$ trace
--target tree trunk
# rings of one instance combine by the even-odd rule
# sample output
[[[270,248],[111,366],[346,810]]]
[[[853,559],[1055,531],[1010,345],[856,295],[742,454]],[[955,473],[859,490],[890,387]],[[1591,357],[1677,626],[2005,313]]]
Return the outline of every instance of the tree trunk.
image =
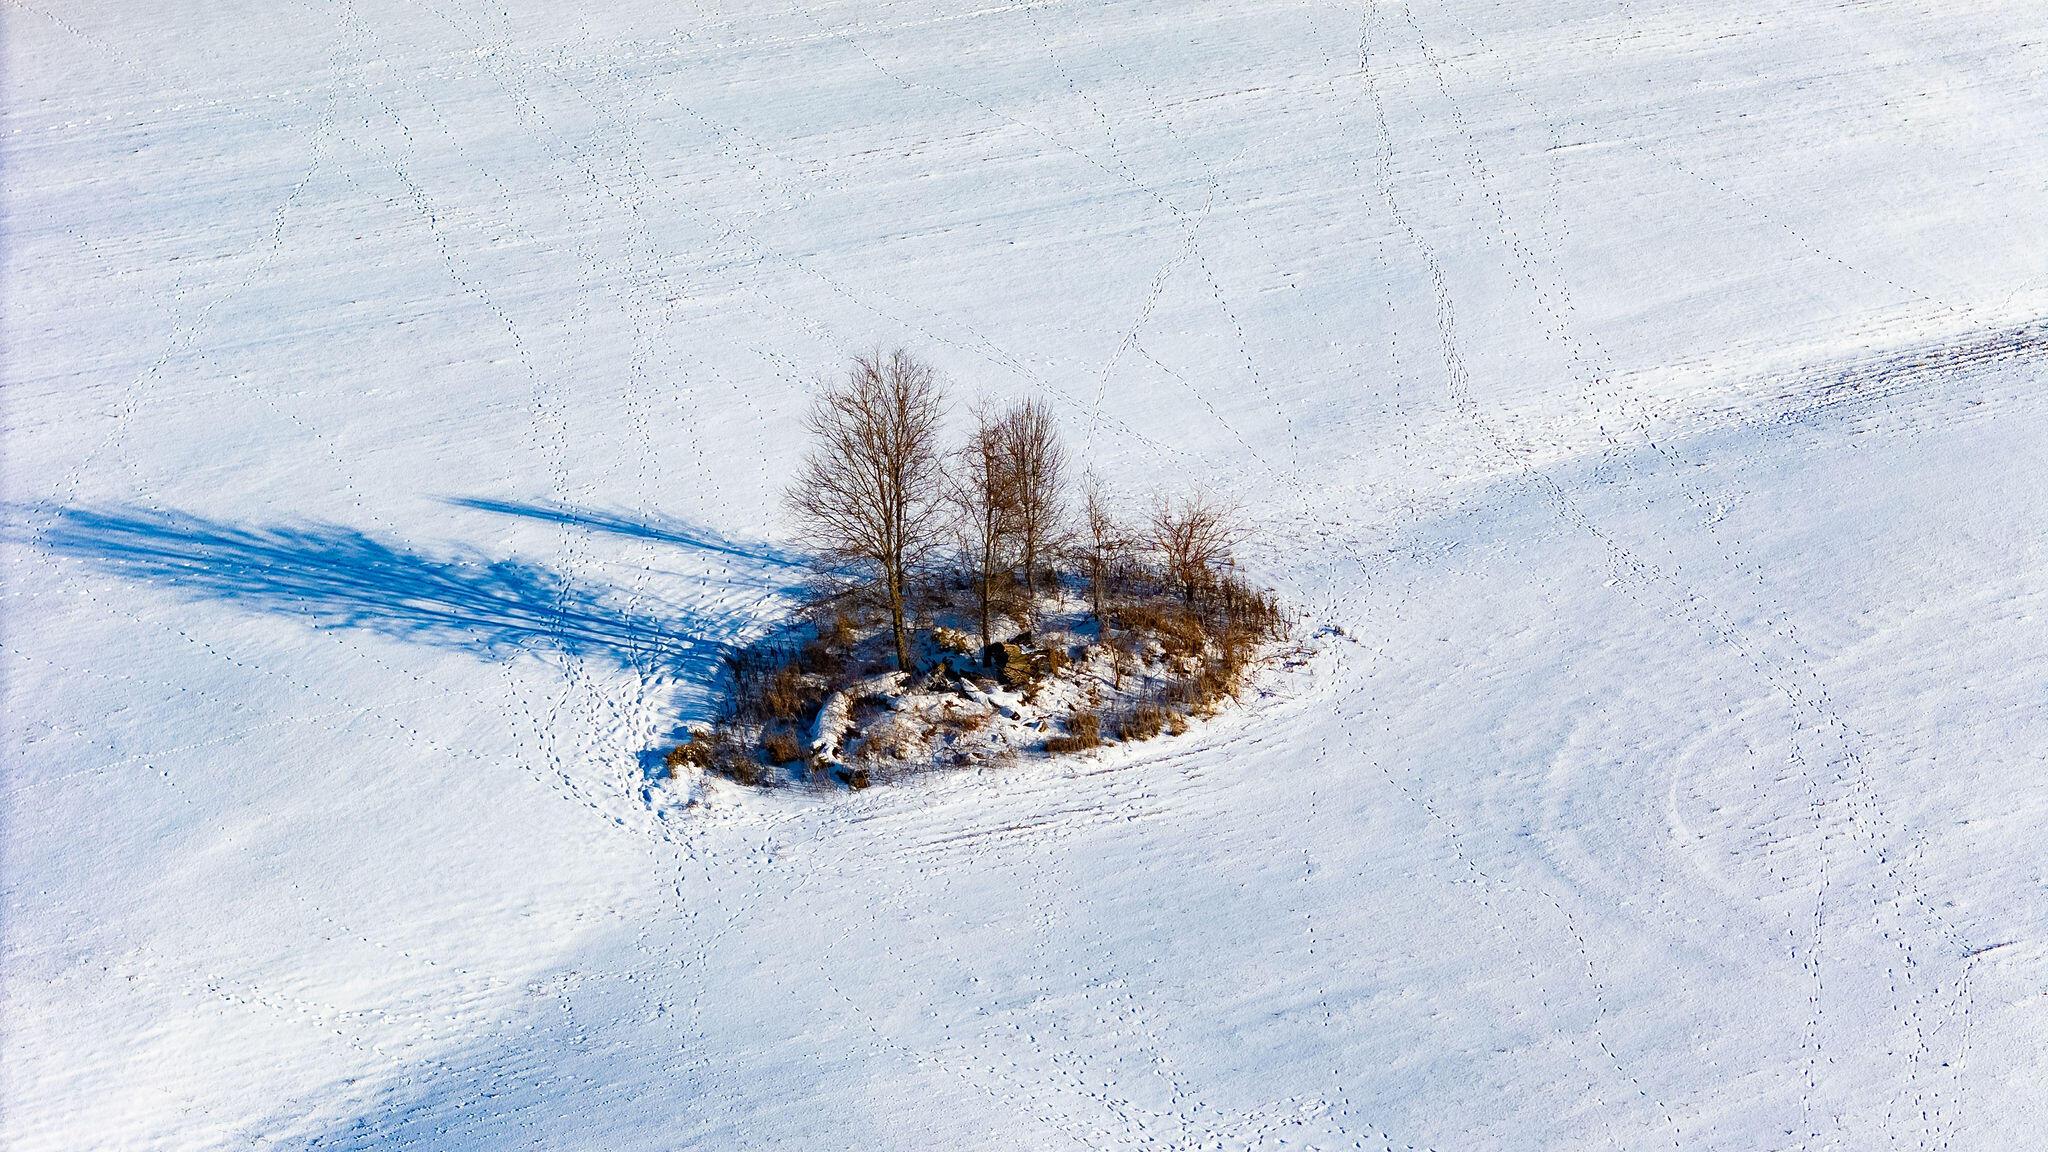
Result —
[[[1027,530],[1024,541],[1023,556],[1026,581],[1025,613],[1027,626],[1031,624],[1035,615],[1036,585],[1036,566],[1037,554],[1036,541],[1033,534]]]
[[[985,653],[990,643],[990,606],[992,575],[989,562],[985,556],[981,565],[980,580],[980,632],[983,652]]]
[[[890,571],[887,581],[892,619],[893,636],[898,669],[905,672],[909,672],[908,646],[904,615],[903,576],[899,571]]]

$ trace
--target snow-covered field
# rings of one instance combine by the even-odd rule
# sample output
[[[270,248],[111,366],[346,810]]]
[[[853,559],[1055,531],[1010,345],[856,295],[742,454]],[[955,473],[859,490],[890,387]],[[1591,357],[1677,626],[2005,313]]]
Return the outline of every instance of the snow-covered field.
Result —
[[[4,833],[0,833],[0,1144],[10,1149],[730,1148],[2017,1149],[2048,1129],[2048,9],[2035,0],[1553,0],[734,3],[351,0],[330,4],[10,1],[4,17]],[[1131,492],[1181,474],[1247,501],[1263,530],[1248,566],[1335,638],[1254,702],[1176,740],[829,797],[646,787],[643,756],[700,707],[718,646],[758,627],[799,574],[779,491],[808,389],[858,348],[901,343],[930,356],[968,398],[1047,397],[1086,462]]]

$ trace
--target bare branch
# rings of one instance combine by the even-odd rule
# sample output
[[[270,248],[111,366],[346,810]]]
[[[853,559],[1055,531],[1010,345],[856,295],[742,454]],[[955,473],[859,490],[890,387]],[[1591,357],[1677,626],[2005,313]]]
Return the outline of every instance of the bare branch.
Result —
[[[898,668],[909,669],[908,632],[903,614],[908,571],[937,544],[943,525],[943,473],[938,445],[944,398],[932,368],[900,349],[885,356],[879,353],[857,356],[844,383],[821,391],[803,423],[815,442],[786,494],[788,505],[814,543],[829,554],[873,568],[890,604]]]
[[[1088,578],[1092,608],[1099,622],[1105,620],[1105,604],[1108,581],[1129,555],[1132,545],[1129,532],[1117,517],[1099,478],[1091,473],[1084,478],[1081,525],[1073,543],[1072,554],[1078,565]]]
[[[1026,578],[1027,605],[1035,601],[1042,563],[1055,552],[1064,527],[1064,490],[1065,450],[1049,407],[1035,398],[1013,406],[1000,419],[999,432],[1016,489],[1017,531]]]
[[[981,640],[984,651],[990,643],[992,582],[1019,527],[1019,503],[1016,476],[1007,454],[1000,420],[977,408],[974,428],[967,443],[956,453],[949,479],[949,497],[954,507],[962,551],[977,580]]]
[[[1159,497],[1150,516],[1150,546],[1158,553],[1169,578],[1181,587],[1185,601],[1193,602],[1199,592],[1212,585],[1218,570],[1232,563],[1233,553],[1247,535],[1236,507],[1217,502],[1199,490],[1178,502],[1169,497]]]

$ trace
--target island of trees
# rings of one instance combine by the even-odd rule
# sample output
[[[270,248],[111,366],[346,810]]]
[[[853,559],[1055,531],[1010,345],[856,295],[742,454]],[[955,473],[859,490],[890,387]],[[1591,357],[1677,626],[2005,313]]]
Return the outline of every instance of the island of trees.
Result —
[[[1233,559],[1247,532],[1236,509],[1192,487],[1155,497],[1134,517],[1092,476],[1075,476],[1052,411],[1040,400],[972,408],[963,442],[948,444],[945,392],[930,365],[902,350],[856,357],[844,379],[823,388],[804,421],[809,451],[786,491],[787,505],[822,564],[814,592],[766,639],[728,654],[718,715],[665,756],[665,772],[699,771],[758,786],[827,779],[858,788],[898,771],[1059,754],[1180,731],[1239,695],[1249,670],[1285,636],[1286,622],[1277,600],[1238,576]]]

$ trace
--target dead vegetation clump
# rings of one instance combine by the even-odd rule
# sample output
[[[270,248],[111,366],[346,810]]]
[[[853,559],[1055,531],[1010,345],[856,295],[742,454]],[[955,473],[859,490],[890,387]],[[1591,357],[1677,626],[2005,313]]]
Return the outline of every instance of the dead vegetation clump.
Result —
[[[693,732],[688,740],[670,749],[664,757],[664,767],[672,775],[679,774],[685,768],[707,769],[712,763],[714,744],[708,737],[708,732]]]
[[[680,775],[685,768],[693,768],[710,775],[720,776],[748,786],[756,786],[764,782],[765,774],[761,765],[736,738],[728,726],[715,725],[693,732],[688,740],[669,751],[664,759],[664,766],[671,775]]]
[[[1053,754],[1068,754],[1101,746],[1100,716],[1093,711],[1078,711],[1069,715],[1064,723],[1065,732],[1048,738],[1045,742],[1046,751]]]
[[[775,728],[764,733],[761,743],[762,751],[770,762],[779,765],[803,759],[803,744],[795,733],[785,728]]]
[[[1110,618],[1126,632],[1154,640],[1168,659],[1182,659],[1200,654],[1209,639],[1202,620],[1192,609],[1173,601],[1131,600],[1120,604]]]
[[[815,706],[819,696],[800,669],[794,665],[788,665],[779,669],[768,681],[757,711],[764,719],[788,723],[800,722]]]
[[[1166,726],[1167,710],[1156,703],[1145,701],[1132,706],[1121,719],[1118,730],[1119,738],[1125,741],[1144,741],[1157,737]]]

